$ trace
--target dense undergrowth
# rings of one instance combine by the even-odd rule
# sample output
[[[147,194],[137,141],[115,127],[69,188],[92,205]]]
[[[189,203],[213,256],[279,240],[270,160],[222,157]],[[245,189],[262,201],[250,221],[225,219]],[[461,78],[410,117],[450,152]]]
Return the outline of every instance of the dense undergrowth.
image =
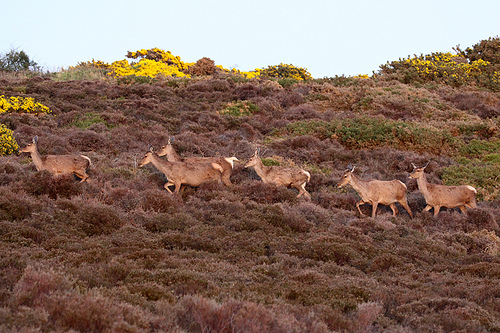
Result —
[[[22,147],[38,134],[41,154],[84,153],[92,159],[89,183],[80,184],[69,176],[53,177],[46,172],[37,172],[27,155],[1,156],[0,172],[0,330],[4,332],[98,332],[408,332],[500,332],[500,244],[498,221],[500,210],[498,194],[500,93],[468,85],[455,86],[442,83],[405,84],[391,75],[387,77],[322,79],[294,82],[224,76],[184,78],[158,78],[147,83],[125,82],[115,79],[81,80],[62,82],[48,78],[1,77],[0,95],[33,98],[53,111],[42,115],[14,112],[0,114],[0,122],[13,131],[17,143]],[[169,195],[163,188],[165,178],[152,167],[137,168],[137,163],[150,144],[159,148],[174,134],[176,151],[182,156],[236,156],[244,162],[259,146],[267,164],[297,165],[312,173],[307,188],[313,200],[296,199],[296,190],[262,184],[254,172],[237,164],[231,179],[234,187],[208,183],[198,188],[185,188],[180,195]],[[350,162],[362,178],[398,179],[407,184],[409,204],[415,216],[412,220],[402,208],[394,219],[388,207],[381,206],[376,219],[357,216],[355,205],[359,198],[351,188],[339,190],[334,186]],[[412,163],[420,165],[432,161],[426,169],[429,182],[473,185],[479,190],[479,207],[462,214],[457,210],[442,210],[437,219],[422,211],[426,204],[414,181],[407,178]],[[366,204],[362,209],[368,215],[372,208]]]

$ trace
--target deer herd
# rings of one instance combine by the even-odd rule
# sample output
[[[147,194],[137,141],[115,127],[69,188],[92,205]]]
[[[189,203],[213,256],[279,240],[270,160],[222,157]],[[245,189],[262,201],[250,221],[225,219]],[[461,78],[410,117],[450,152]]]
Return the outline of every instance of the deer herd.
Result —
[[[232,185],[230,178],[235,162],[240,161],[235,157],[180,157],[175,151],[172,145],[173,138],[170,138],[165,146],[161,147],[160,151],[156,153],[151,145],[148,151],[139,162],[139,168],[150,163],[166,176],[168,182],[163,186],[170,193],[178,193],[182,185],[197,187],[206,182],[215,181],[228,186]],[[372,215],[374,219],[379,204],[388,205],[392,210],[394,217],[399,211],[394,203],[399,203],[408,213],[413,218],[413,214],[407,202],[407,186],[399,180],[384,181],[372,179],[364,181],[353,173],[355,168],[350,165],[336,186],[340,188],[350,184],[362,199],[355,204],[359,212],[363,216],[360,205],[365,204],[372,204]],[[410,179],[416,179],[419,190],[424,197],[427,205],[423,210],[425,212],[434,209],[434,216],[438,215],[441,207],[452,208],[459,208],[464,214],[467,208],[476,208],[476,189],[470,185],[450,186],[428,183],[424,171],[429,162],[422,167],[418,167],[412,163],[413,169],[409,176]],[[38,138],[34,137],[32,142],[18,151],[30,154],[37,171],[46,170],[54,175],[73,174],[84,182],[88,180],[89,176],[86,171],[91,165],[90,159],[83,155],[40,155],[37,147]],[[311,177],[310,173],[297,167],[265,166],[260,158],[258,148],[253,155],[243,167],[253,169],[264,183],[296,188],[299,192],[297,197],[305,196],[308,200],[312,198],[305,188]],[[174,192],[170,190],[169,186],[174,186]],[[166,155],[166,160],[160,157]]]

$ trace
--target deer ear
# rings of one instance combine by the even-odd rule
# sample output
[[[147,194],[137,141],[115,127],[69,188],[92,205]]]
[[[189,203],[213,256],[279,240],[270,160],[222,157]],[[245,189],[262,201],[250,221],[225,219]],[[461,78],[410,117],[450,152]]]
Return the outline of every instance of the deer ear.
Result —
[[[351,170],[351,174],[353,172],[356,167],[357,166],[353,166]]]
[[[38,136],[34,136],[36,137],[33,137],[33,143],[36,144],[37,144],[38,140]]]
[[[429,165],[430,161],[429,161],[421,168],[424,169]]]
[[[154,150],[153,146],[150,144],[148,146],[150,152],[153,152]]]
[[[411,165],[413,168],[414,169],[419,168],[413,163],[411,163]]]
[[[351,170],[352,169],[352,165],[350,162],[349,165],[347,167],[348,170]]]

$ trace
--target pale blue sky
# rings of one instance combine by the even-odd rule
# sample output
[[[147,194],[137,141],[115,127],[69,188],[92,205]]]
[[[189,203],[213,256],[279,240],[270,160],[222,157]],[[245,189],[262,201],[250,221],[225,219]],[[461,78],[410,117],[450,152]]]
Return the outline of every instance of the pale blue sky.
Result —
[[[194,62],[203,57],[209,57],[217,64],[246,71],[284,63],[306,68],[316,78],[344,75],[370,74],[382,64],[415,54],[451,51],[458,43],[463,48],[474,45],[481,40],[500,35],[500,0],[455,1],[425,0],[415,1],[393,0],[302,0],[258,0],[254,1],[204,0],[161,1],[97,0],[82,1],[62,0],[23,0],[3,3],[0,24],[0,53],[5,53],[14,48],[24,51],[39,64],[52,71],[92,59],[108,62],[124,59],[127,52],[156,47],[170,51],[186,62]]]

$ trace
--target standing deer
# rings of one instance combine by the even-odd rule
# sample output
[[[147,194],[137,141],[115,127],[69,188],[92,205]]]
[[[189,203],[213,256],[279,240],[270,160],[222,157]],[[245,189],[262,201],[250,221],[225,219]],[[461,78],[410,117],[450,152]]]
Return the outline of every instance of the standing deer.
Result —
[[[172,145],[173,137],[168,140],[166,145],[162,146],[159,152],[158,151],[158,156],[167,156],[167,160],[171,162],[177,162],[200,163],[216,163],[220,165],[223,169],[222,174],[222,179],[223,183],[227,186],[231,186],[230,176],[234,167],[234,162],[239,160],[235,157],[226,158],[220,157],[187,157],[181,158],[176,152]]]
[[[340,188],[348,184],[350,184],[358,193],[361,197],[360,201],[356,203],[356,207],[361,215],[365,215],[360,211],[360,205],[367,203],[372,205],[372,218],[375,218],[378,204],[389,205],[392,210],[394,217],[399,212],[395,204],[397,201],[402,205],[412,218],[412,213],[407,201],[407,188],[405,184],[398,180],[387,181],[375,180],[363,180],[353,174],[355,168],[350,165],[336,186]]]
[[[149,151],[146,153],[139,163],[139,167],[142,167],[147,164],[151,163],[166,176],[168,181],[164,186],[168,192],[172,193],[168,186],[174,185],[175,187],[174,193],[178,193],[182,184],[196,187],[206,182],[215,180],[221,182],[222,167],[216,163],[206,163],[172,162],[166,161],[162,159],[154,152],[152,146]]]
[[[87,156],[81,155],[49,155],[41,156],[37,148],[38,138],[36,135],[30,144],[19,150],[19,152],[26,152],[31,154],[31,157],[36,167],[37,171],[46,170],[54,175],[69,174],[73,174],[82,179],[80,182],[85,182],[90,176],[85,172],[91,164],[90,160]]]
[[[291,168],[275,166],[265,166],[258,155],[258,150],[256,150],[254,154],[244,166],[245,168],[252,167],[264,183],[274,184],[279,186],[294,187],[299,191],[298,197],[304,195],[310,199],[311,195],[306,191],[305,187],[306,183],[310,181],[310,173],[302,169],[296,168]]]
[[[459,207],[462,213],[466,213],[466,207],[473,208],[477,208],[476,199],[477,190],[473,187],[468,185],[450,186],[428,183],[424,171],[429,162],[422,167],[418,167],[412,163],[413,171],[410,173],[409,178],[416,179],[419,190],[423,195],[427,205],[422,212],[429,211],[432,207],[434,210],[434,218],[438,215],[441,207],[454,208]]]

